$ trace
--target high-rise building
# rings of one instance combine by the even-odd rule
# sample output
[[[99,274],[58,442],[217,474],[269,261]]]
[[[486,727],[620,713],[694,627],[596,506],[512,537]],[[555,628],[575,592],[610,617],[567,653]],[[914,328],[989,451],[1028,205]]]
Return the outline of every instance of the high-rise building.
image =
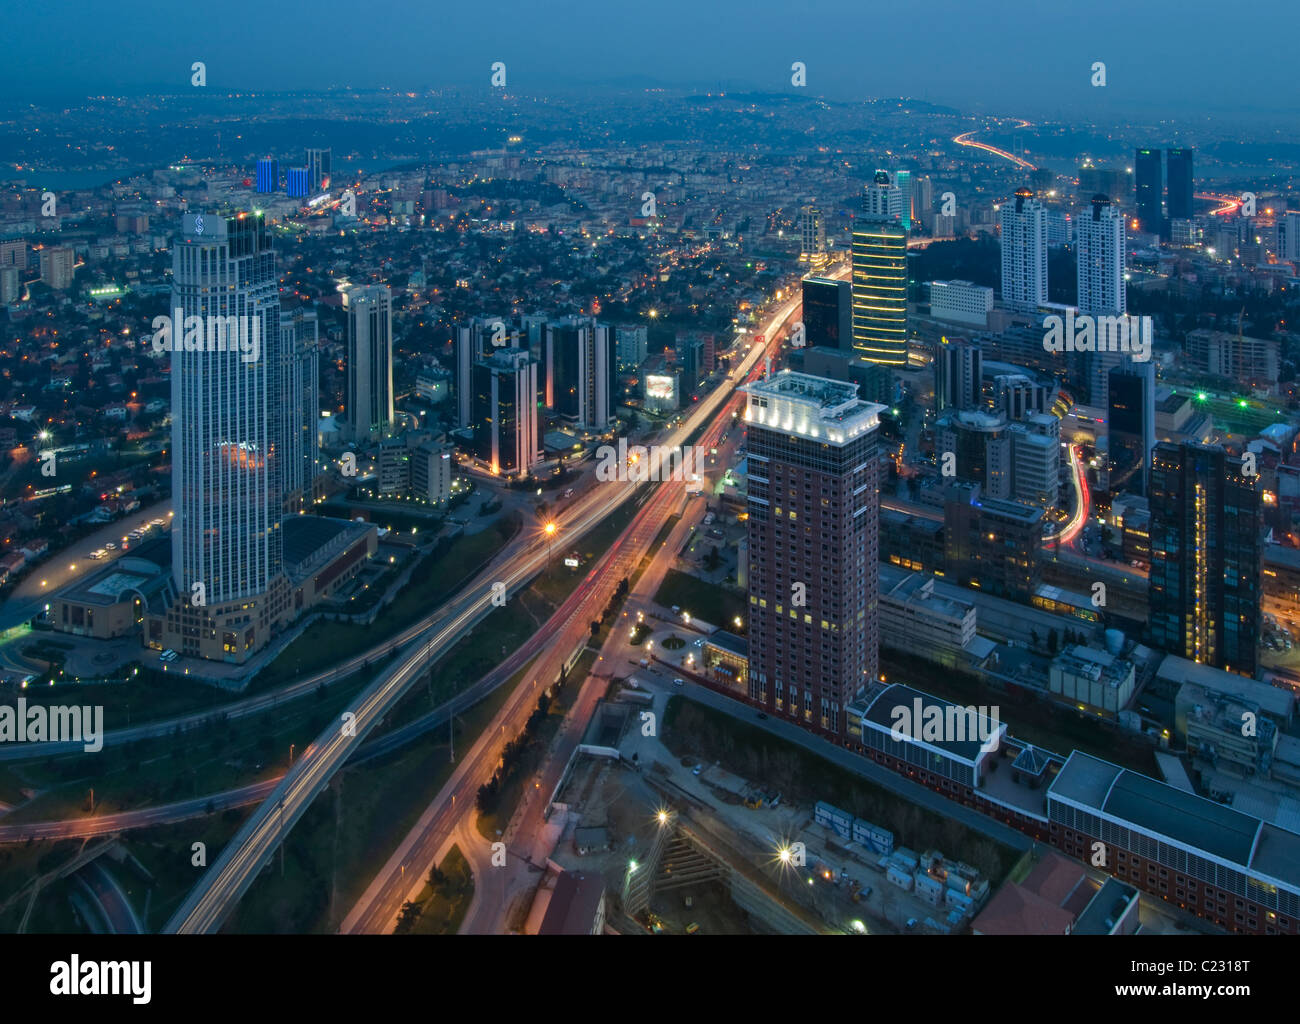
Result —
[[[303,167],[290,167],[286,173],[286,192],[289,197],[298,198],[306,198],[311,192],[310,169]]]
[[[1123,215],[1105,196],[1097,195],[1092,199],[1090,212],[1075,221],[1076,234],[1078,305],[1080,313],[1095,316],[1112,316],[1127,313],[1125,278],[1126,264],[1126,234]]]
[[[1012,199],[1001,205],[999,212],[1001,244],[1001,284],[1003,304],[1012,309],[1034,311],[1048,301],[1048,263],[1047,212],[1028,187],[1016,191]]]
[[[1151,568],[1149,576],[1149,617],[1151,640],[1156,647],[1190,660],[1250,676],[1256,671],[1260,626],[1262,518],[1259,476],[1245,476],[1242,459],[1229,456],[1220,445],[1157,443],[1152,453],[1149,492]]]
[[[256,192],[261,193],[273,193],[279,190],[279,161],[272,157],[258,159],[256,167]]]
[[[865,186],[863,200],[863,211],[868,219],[878,218],[901,224],[904,208],[904,197],[900,189],[892,180],[888,170],[880,169],[875,172],[872,182]]]
[[[457,426],[470,427],[472,416],[472,405],[475,386],[472,378],[473,368],[478,361],[504,348],[530,348],[524,345],[524,335],[504,318],[497,316],[480,316],[470,318],[465,324],[455,329],[454,345],[457,397]]]
[[[936,319],[967,324],[983,328],[988,326],[989,315],[994,308],[993,289],[983,286],[978,286],[969,281],[953,280],[929,282],[931,316]]]
[[[7,305],[17,301],[22,291],[22,284],[18,266],[0,266],[0,305]]]
[[[617,362],[619,369],[633,371],[646,361],[648,350],[648,328],[642,325],[640,326],[620,326],[615,328]]]
[[[824,220],[820,209],[812,205],[804,205],[800,209],[801,251],[800,260],[809,261],[826,253],[826,238]]]
[[[219,652],[228,661],[243,662],[268,639],[271,628],[288,607],[283,574],[280,524],[283,508],[285,419],[283,386],[291,362],[283,351],[277,271],[271,241],[262,215],[226,217],[186,214],[173,249],[172,323],[175,331],[195,325],[210,339],[224,327],[227,345],[194,347],[172,344],[171,358],[172,462],[174,517],[171,534],[174,595],[164,619],[150,621],[148,641],[166,644],[171,640],[182,655]],[[244,338],[258,337],[256,349],[228,344],[232,319]]]
[[[331,180],[332,150],[328,148],[307,148],[306,153],[306,165],[308,172],[309,188],[314,192],[319,192],[329,188]]]
[[[852,290],[850,282],[820,277],[805,277],[802,282],[802,320],[805,330],[805,342],[808,347],[827,347],[848,351],[851,345],[852,329]]]
[[[40,249],[40,280],[54,290],[63,290],[71,287],[75,277],[76,256],[74,247],[69,246],[49,246]]]
[[[315,484],[321,474],[318,445],[319,395],[319,330],[315,310],[300,306],[292,310],[283,310],[280,315],[281,344],[286,354],[289,369],[278,410],[283,416],[286,429],[281,450],[284,469],[283,495],[285,512],[304,511],[317,497]]]
[[[347,293],[348,319],[348,350],[346,414],[352,438],[361,443],[379,440],[392,434],[394,422],[392,293],[389,287],[381,285],[355,288]]]
[[[594,317],[573,314],[547,324],[544,353],[548,407],[563,418],[592,430],[604,430],[610,423],[615,392],[617,357],[613,332],[609,327],[598,323]]]
[[[741,389],[749,395],[746,413],[749,458],[748,531],[750,625],[748,685],[750,699],[767,710],[824,734],[843,736],[846,727],[845,708],[849,701],[876,679],[878,662],[878,479],[877,428],[884,407],[858,399],[856,386],[786,370]]]
[[[1148,494],[1152,450],[1155,445],[1155,376],[1153,363],[1127,360],[1109,371],[1107,428],[1108,432],[1109,487],[1112,492],[1125,491],[1140,495]]]
[[[1163,177],[1161,153],[1159,149],[1140,148],[1136,151],[1135,164],[1135,178],[1136,208],[1139,230],[1148,233],[1160,233],[1163,225],[1162,205]]]
[[[1277,255],[1280,260],[1293,262],[1300,261],[1300,211],[1287,210],[1278,216],[1276,224],[1277,234]]]
[[[900,224],[889,220],[865,218],[856,224],[852,234],[852,345],[859,357],[874,363],[901,367],[907,365],[907,237]]]
[[[912,179],[910,170],[897,170],[894,175],[894,183],[900,195],[900,222],[906,232],[911,233],[914,219]]]
[[[945,336],[935,348],[935,398],[936,414],[951,409],[960,411],[981,409],[982,403],[982,350],[979,342],[959,337],[949,338]]]
[[[1194,180],[1193,166],[1194,158],[1194,148],[1171,148],[1166,151],[1167,203],[1167,214],[1170,221],[1177,220],[1193,220]]]
[[[541,458],[541,449],[536,400],[537,388],[537,364],[525,348],[501,348],[476,361],[473,371],[472,453],[495,474],[526,475]]]
[[[912,206],[914,220],[919,221],[925,230],[929,230],[933,222],[933,182],[929,176],[915,178],[912,184]]]

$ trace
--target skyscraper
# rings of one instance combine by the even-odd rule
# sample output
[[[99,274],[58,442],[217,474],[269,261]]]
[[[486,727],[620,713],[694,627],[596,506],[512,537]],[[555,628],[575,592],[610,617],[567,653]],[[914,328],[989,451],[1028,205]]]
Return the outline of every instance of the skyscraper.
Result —
[[[868,217],[858,222],[852,233],[852,341],[854,350],[862,359],[884,365],[907,366],[907,237],[900,224],[886,219],[875,219]]]
[[[848,351],[851,345],[852,329],[852,291],[850,282],[820,277],[807,277],[802,280],[802,319],[805,329],[805,342],[808,347],[827,347]]]
[[[1096,317],[1116,316],[1127,312],[1125,275],[1126,261],[1126,233],[1123,215],[1105,196],[1099,195],[1092,200],[1090,215],[1080,217],[1076,223],[1076,240],[1078,305],[1080,313]],[[1130,356],[1122,352],[1097,351],[1082,354],[1090,404],[1099,408],[1106,408],[1109,370],[1117,365],[1131,361]]]
[[[900,222],[906,232],[911,233],[914,218],[912,180],[911,172],[907,170],[895,171],[894,182],[900,196]]]
[[[982,397],[982,350],[979,342],[959,337],[949,338],[944,336],[935,350],[935,396],[936,414],[952,408],[959,411],[982,409]]]
[[[500,348],[478,360],[473,369],[472,453],[496,474],[526,475],[541,458],[541,450],[536,401],[537,385],[537,364],[525,348]]]
[[[315,192],[319,192],[329,188],[331,180],[332,150],[328,148],[307,148],[306,153],[306,164],[308,172],[309,188]]]
[[[361,443],[379,440],[393,433],[394,403],[392,365],[392,292],[386,285],[354,288],[348,292],[348,351],[346,415],[353,439]]]
[[[821,211],[814,205],[805,205],[800,210],[801,252],[800,258],[804,261],[813,261],[816,257],[826,254],[826,238],[824,222]]]
[[[319,347],[318,320],[314,310],[301,306],[295,309],[282,311],[280,315],[281,343],[286,354],[289,371],[278,407],[283,416],[285,428],[282,456],[284,471],[284,507],[286,512],[298,512],[311,505],[316,497],[314,485],[320,473],[318,443],[319,415]]]
[[[310,169],[303,167],[290,167],[286,173],[286,192],[288,196],[295,198],[305,198],[311,193]]]
[[[1152,450],[1155,445],[1155,415],[1154,400],[1155,378],[1153,363],[1127,360],[1109,370],[1107,430],[1109,450],[1109,489],[1113,492],[1124,490],[1141,495],[1148,494]]]
[[[749,396],[746,413],[749,453],[749,697],[755,703],[811,729],[838,737],[845,732],[845,706],[860,690],[876,680],[878,661],[878,491],[877,428],[884,407],[859,400],[855,385],[787,371],[741,388]]]
[[[1163,225],[1162,210],[1163,178],[1160,149],[1141,148],[1136,151],[1135,164],[1135,185],[1136,207],[1139,230],[1149,233],[1160,233]]]
[[[163,621],[150,622],[151,640],[175,637],[181,653],[197,654],[206,641],[218,641],[225,660],[241,662],[266,640],[278,610],[273,588],[283,580],[280,525],[284,479],[284,382],[288,367],[281,341],[278,278],[271,241],[261,214],[226,217],[185,214],[173,251],[172,330],[196,328],[210,343],[192,348],[173,343],[171,354],[172,462],[173,486],[172,570],[176,594]],[[229,344],[232,323],[244,338],[259,337],[255,349]],[[225,345],[212,346],[213,336],[227,340]]]
[[[473,368],[479,360],[503,348],[525,348],[520,330],[511,326],[504,318],[497,316],[477,316],[469,319],[466,324],[455,329],[454,354],[456,367],[457,409],[457,425],[464,428],[471,424],[474,391]]]
[[[598,323],[594,317],[573,314],[547,324],[544,351],[544,366],[546,377],[547,406],[573,423],[595,430],[604,430],[609,424],[613,407],[617,357],[613,333],[609,327]]]
[[[256,192],[261,193],[273,193],[277,191],[279,186],[279,164],[275,158],[268,157],[259,159],[256,166]]]
[[[878,218],[901,223],[904,210],[904,197],[900,189],[892,180],[888,170],[880,169],[875,172],[872,182],[865,187],[863,199],[863,212],[869,218]]]
[[[1230,457],[1222,447],[1214,445],[1158,443],[1152,453],[1149,496],[1151,564],[1149,590],[1151,642],[1159,648],[1187,659],[1251,676],[1256,671],[1260,613],[1262,516],[1259,476],[1244,476],[1242,459]]]
[[[1193,172],[1194,148],[1171,148],[1166,151],[1167,203],[1167,213],[1170,220],[1193,220],[1194,176]]]
[[[1023,188],[1016,191],[1011,201],[1001,205],[999,212],[1001,243],[1001,284],[1003,301],[1011,309],[1034,311],[1048,301],[1047,212],[1029,188]]]

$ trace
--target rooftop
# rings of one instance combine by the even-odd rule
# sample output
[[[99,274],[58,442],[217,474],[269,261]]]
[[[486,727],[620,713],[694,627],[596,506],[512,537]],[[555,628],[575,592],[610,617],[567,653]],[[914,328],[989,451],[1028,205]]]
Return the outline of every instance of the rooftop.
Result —
[[[857,397],[858,385],[787,370],[739,388],[749,396],[745,420],[769,429],[841,446],[859,435],[875,429],[885,406],[864,401]]]

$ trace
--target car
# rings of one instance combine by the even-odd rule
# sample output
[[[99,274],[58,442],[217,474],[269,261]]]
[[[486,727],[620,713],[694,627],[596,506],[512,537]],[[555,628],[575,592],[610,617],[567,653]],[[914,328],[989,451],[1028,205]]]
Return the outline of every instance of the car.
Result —
[[[760,720],[766,720],[768,717],[766,713],[759,711],[756,717]]]
[[[96,550],[89,553],[88,557],[94,560],[100,559],[104,557],[104,553],[101,548],[101,550]]]
[[[170,662],[176,660],[178,654],[172,649],[167,649],[162,652],[159,660],[163,662]]]
[[[696,765],[692,771],[692,775],[697,777],[701,775],[703,769],[703,765]]]
[[[685,930],[687,935],[696,934],[699,930],[699,926],[697,922],[692,922],[687,925]]]
[[[684,680],[681,678],[673,678],[673,686],[680,687],[684,685]]]
[[[906,929],[910,930],[915,928],[919,922],[915,917],[907,919],[906,925]]]
[[[105,543],[104,548],[109,551],[115,551],[117,548],[117,543],[109,541]]]

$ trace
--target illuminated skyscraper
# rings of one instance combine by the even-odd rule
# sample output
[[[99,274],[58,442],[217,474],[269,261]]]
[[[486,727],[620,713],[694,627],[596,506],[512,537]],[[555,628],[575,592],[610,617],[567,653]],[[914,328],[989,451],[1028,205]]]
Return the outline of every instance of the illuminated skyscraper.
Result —
[[[800,209],[801,248],[800,259],[806,262],[815,261],[817,257],[824,255],[826,250],[826,239],[824,221],[821,211],[816,206],[806,205]]]
[[[1193,220],[1194,178],[1193,170],[1194,148],[1171,148],[1166,151],[1167,201],[1167,213],[1170,220]]]
[[[785,370],[741,389],[749,395],[746,413],[749,458],[748,525],[749,581],[749,696],[752,701],[807,728],[836,736],[845,734],[845,706],[876,677],[878,661],[878,492],[877,426],[884,407],[858,399],[856,385]]]
[[[328,148],[308,148],[306,152],[306,164],[308,172],[309,187],[314,192],[319,192],[329,188],[332,175],[332,150]]]
[[[1162,210],[1163,178],[1161,150],[1143,148],[1136,151],[1135,164],[1135,188],[1137,219],[1140,232],[1159,233],[1163,225]]]
[[[853,348],[860,358],[883,365],[902,366],[907,365],[907,235],[900,224],[893,220],[865,218],[857,222],[852,234],[852,316]]]
[[[900,189],[892,180],[888,170],[880,169],[875,172],[873,181],[865,187],[863,201],[863,212],[869,218],[881,218],[900,223],[904,212],[904,196]]]
[[[900,221],[905,231],[910,234],[914,220],[912,178],[910,170],[898,170],[894,176],[894,182],[900,196]]]
[[[1158,443],[1152,453],[1149,496],[1151,565],[1149,580],[1149,624],[1152,643],[1163,650],[1194,661],[1252,676],[1257,668],[1261,587],[1261,559],[1263,526],[1259,476],[1245,476],[1241,459],[1229,456],[1222,447],[1214,445]]]

